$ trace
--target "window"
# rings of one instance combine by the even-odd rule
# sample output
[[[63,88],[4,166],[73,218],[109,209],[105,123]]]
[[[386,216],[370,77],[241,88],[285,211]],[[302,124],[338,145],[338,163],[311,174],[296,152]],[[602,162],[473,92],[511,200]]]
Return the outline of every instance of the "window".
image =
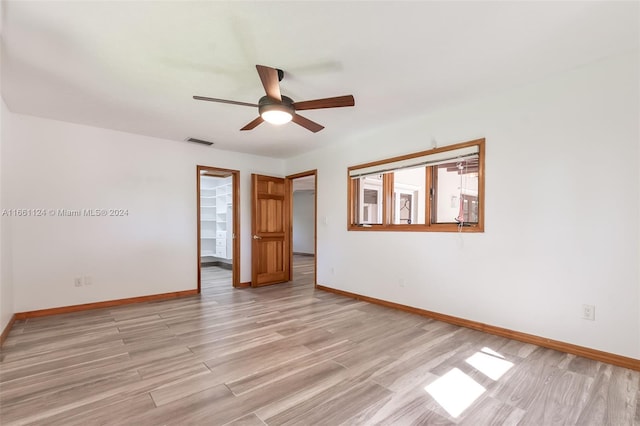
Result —
[[[371,175],[356,180],[355,182],[359,189],[358,194],[357,207],[358,222],[362,224],[382,224],[382,175]]]
[[[468,142],[351,167],[348,169],[349,179],[349,230],[426,231],[440,231],[483,232],[484,222],[483,206],[484,188],[484,139]]]
[[[425,178],[426,172],[425,167],[397,170],[389,174],[393,184],[393,199],[392,224],[425,224],[425,210],[426,182]]]

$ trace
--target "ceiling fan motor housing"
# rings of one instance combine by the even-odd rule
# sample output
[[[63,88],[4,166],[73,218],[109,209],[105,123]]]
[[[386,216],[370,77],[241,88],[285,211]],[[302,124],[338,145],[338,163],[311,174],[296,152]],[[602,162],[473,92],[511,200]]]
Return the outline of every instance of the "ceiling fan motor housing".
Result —
[[[274,110],[287,112],[293,115],[295,110],[293,106],[293,100],[286,96],[281,96],[282,100],[281,102],[268,96],[264,96],[260,98],[258,105],[259,105],[259,112],[261,116],[265,112]]]

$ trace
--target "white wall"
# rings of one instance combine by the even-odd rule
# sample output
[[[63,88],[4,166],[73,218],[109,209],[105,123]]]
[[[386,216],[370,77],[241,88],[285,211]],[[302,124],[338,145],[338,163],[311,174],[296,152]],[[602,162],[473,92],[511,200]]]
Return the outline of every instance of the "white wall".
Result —
[[[14,298],[12,276],[11,241],[10,217],[1,213],[6,207],[5,192],[8,182],[6,175],[8,158],[5,154],[6,145],[6,134],[9,129],[8,124],[10,114],[3,100],[1,100],[0,110],[0,333],[4,330],[10,321],[14,313]]]
[[[315,253],[314,236],[314,224],[315,202],[315,196],[314,191],[304,190],[302,191],[295,191],[293,194],[293,252],[311,254]]]
[[[250,281],[250,176],[252,172],[283,176],[284,161],[229,152],[179,141],[171,141],[15,114],[11,114],[11,125],[3,140],[3,178],[10,182],[3,190],[7,207],[50,209],[128,209],[127,217],[43,217],[13,218],[10,230],[12,234],[14,306],[18,312],[192,289],[196,288],[197,273],[196,198],[196,164],[241,170],[241,281]],[[75,288],[73,277],[91,275],[93,285]]]
[[[288,161],[288,173],[318,168],[318,284],[640,359],[639,259],[639,158],[638,52],[585,66],[499,95],[372,130],[355,138]],[[486,137],[486,232],[476,234],[385,232],[348,232],[346,220],[346,167],[430,148],[480,138]],[[596,322],[581,319],[582,304],[596,305]]]
[[[11,263],[10,234],[9,217],[1,215],[2,210],[5,208],[5,193],[4,189],[7,184],[7,180],[5,176],[7,159],[4,153],[6,147],[5,138],[5,134],[8,129],[8,121],[10,114],[5,103],[3,98],[0,97],[0,205],[0,333],[3,332],[10,321],[14,313],[14,302]],[[3,12],[4,8],[0,4],[0,34],[2,34]],[[0,62],[2,59],[2,54],[0,54]],[[3,47],[0,44],[0,51]]]

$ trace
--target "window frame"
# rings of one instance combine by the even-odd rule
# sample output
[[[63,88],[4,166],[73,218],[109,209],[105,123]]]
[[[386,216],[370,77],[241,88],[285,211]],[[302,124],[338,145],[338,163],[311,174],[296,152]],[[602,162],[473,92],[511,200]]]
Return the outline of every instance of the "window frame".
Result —
[[[352,166],[347,168],[347,231],[382,231],[437,232],[484,232],[485,165],[485,138],[475,140],[437,148]],[[437,166],[425,166],[425,224],[392,224],[394,206],[393,202],[394,184],[394,176],[393,172],[384,174],[382,185],[382,224],[360,224],[356,222],[358,216],[359,200],[359,179],[351,177],[352,171],[410,159],[474,146],[478,146],[478,193],[477,197],[478,217],[478,223],[464,223],[462,227],[456,223],[435,223],[433,211],[435,207],[434,194],[434,186],[436,182],[433,171]]]

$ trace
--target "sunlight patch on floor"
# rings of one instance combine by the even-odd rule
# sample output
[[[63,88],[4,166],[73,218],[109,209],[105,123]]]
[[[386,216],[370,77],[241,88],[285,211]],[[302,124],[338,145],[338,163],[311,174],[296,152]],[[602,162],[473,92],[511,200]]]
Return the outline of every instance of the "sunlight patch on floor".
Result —
[[[453,418],[457,417],[487,390],[463,372],[457,368],[454,368],[424,388]]]
[[[488,348],[483,348],[481,352],[477,352],[466,360],[466,362],[485,375],[495,381],[499,380],[514,364],[504,359],[504,357]]]
[[[478,383],[458,368],[454,368],[424,388],[436,401],[445,410],[453,417],[456,418],[466,409],[472,405],[486,390],[483,386]],[[482,348],[464,361],[478,371],[495,381],[499,380],[506,372],[514,366],[513,362],[508,361],[499,353],[487,347]]]

